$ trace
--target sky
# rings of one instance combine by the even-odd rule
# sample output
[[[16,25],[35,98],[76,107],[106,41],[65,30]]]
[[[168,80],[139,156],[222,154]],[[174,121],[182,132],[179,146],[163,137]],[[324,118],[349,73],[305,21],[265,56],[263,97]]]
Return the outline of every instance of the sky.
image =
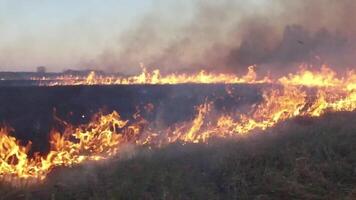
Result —
[[[0,0],[0,71],[32,71],[38,66],[46,66],[49,71],[59,71],[69,68],[76,68],[81,59],[92,57],[101,52],[103,48],[115,40],[118,34],[140,18],[146,12],[151,9],[153,0],[74,0]]]
[[[150,70],[158,68],[163,72],[194,71],[203,69],[222,72],[232,72],[245,73],[249,65],[257,65],[265,71],[285,69],[289,70],[289,66],[296,66],[302,63],[323,63],[348,67],[353,64],[356,51],[356,29],[354,25],[356,2],[351,0],[300,0],[296,1],[272,0],[104,0],[0,0],[0,71],[34,71],[39,66],[45,66],[48,71],[59,72],[68,69],[92,69],[131,74],[139,73],[141,63]]]

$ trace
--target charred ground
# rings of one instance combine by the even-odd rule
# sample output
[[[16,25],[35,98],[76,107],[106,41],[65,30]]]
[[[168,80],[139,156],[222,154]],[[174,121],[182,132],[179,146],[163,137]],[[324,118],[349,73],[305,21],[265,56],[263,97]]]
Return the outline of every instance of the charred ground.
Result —
[[[49,87],[27,86],[22,87],[16,86],[12,86],[0,87],[0,122],[15,129],[14,133],[16,137],[25,142],[29,140],[33,142],[33,151],[43,151],[48,149],[48,140],[49,134],[52,128],[60,128],[61,123],[57,119],[63,120],[72,124],[76,125],[88,122],[95,113],[100,112],[109,113],[115,110],[119,112],[124,119],[130,119],[135,112],[140,112],[147,120],[164,125],[169,125],[176,122],[190,120],[195,116],[195,107],[207,101],[213,101],[216,108],[220,110],[229,110],[238,108],[255,103],[261,100],[261,87],[269,87],[266,85],[205,85],[195,84],[185,85],[140,85],[118,86],[69,86]],[[147,104],[152,104],[154,108],[148,112],[144,109]],[[233,95],[228,95],[227,90],[233,91]]]

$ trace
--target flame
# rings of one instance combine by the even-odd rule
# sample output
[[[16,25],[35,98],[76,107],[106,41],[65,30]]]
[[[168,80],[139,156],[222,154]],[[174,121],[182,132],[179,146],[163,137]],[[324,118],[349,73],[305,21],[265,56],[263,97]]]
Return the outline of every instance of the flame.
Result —
[[[214,112],[213,102],[207,102],[196,107],[196,115],[192,120],[175,124],[164,129],[155,127],[136,113],[131,121],[122,119],[119,113],[115,111],[109,115],[96,114],[90,123],[76,127],[64,122],[66,128],[62,132],[52,131],[50,139],[50,151],[46,156],[35,153],[33,157],[28,154],[31,144],[23,146],[14,137],[10,136],[13,131],[8,128],[0,128],[0,175],[4,180],[12,183],[18,180],[42,180],[57,166],[65,166],[69,167],[83,162],[107,159],[118,154],[124,145],[131,144],[141,146],[147,146],[160,147],[174,142],[189,143],[204,143],[215,137],[224,137],[243,136],[255,131],[262,131],[272,127],[281,122],[296,117],[319,117],[327,112],[350,111],[356,111],[356,75],[355,71],[349,71],[342,77],[325,65],[320,71],[312,71],[304,69],[295,74],[280,78],[276,84],[267,89],[263,90],[263,99],[261,103],[252,106],[248,113],[220,113]],[[137,77],[131,79],[135,82],[158,84],[169,83],[180,83],[186,78],[188,82],[198,80],[203,83],[224,82],[227,76],[223,75],[216,77],[210,74],[203,72],[195,76],[177,75],[161,77],[158,70],[151,75],[146,72]],[[256,77],[252,67],[249,73],[242,79],[235,80],[255,81]],[[94,73],[87,78],[86,83],[98,83]],[[154,105],[148,105],[144,108],[150,111],[154,109]]]
[[[235,75],[229,74],[217,73],[210,73],[203,70],[195,74],[185,74],[187,73],[178,74],[174,73],[166,75],[162,75],[158,69],[148,72],[146,68],[142,67],[142,72],[138,75],[126,77],[114,76],[108,76],[98,75],[92,70],[87,77],[74,76],[70,75],[66,76],[62,76],[51,78],[47,77],[35,78],[30,78],[33,80],[41,81],[40,85],[45,86],[72,85],[119,85],[142,84],[164,85],[167,84],[185,84],[189,83],[202,84],[214,84],[221,83],[219,84],[254,83],[267,83],[271,81],[267,76],[259,80],[258,81],[254,66],[250,66],[246,75],[239,77]]]
[[[289,76],[280,78],[279,81],[284,85],[302,85],[312,87],[324,87],[337,86],[342,84],[343,80],[336,77],[337,74],[331,69],[327,66],[323,65],[319,71],[314,72],[310,70],[306,69],[306,66],[301,66],[299,71],[295,74],[289,74]]]
[[[140,130],[141,122],[133,124],[129,124],[127,120],[122,120],[120,116],[116,111],[108,115],[99,114],[94,116],[93,120],[88,124],[75,128],[67,124],[63,133],[52,131],[50,139],[51,149],[47,156],[41,156],[37,152],[33,158],[29,158],[28,153],[29,145],[25,147],[20,145],[16,138],[9,136],[9,129],[0,129],[0,175],[6,179],[12,180],[15,179],[25,179],[30,178],[43,180],[54,166],[69,166],[90,160],[102,160],[117,154],[120,148],[124,144],[128,144],[129,141],[134,141]]]

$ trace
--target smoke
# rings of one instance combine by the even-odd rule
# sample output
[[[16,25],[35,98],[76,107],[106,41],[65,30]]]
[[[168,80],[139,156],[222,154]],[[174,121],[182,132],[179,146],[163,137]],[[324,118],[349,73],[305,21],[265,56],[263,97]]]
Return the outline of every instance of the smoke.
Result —
[[[353,60],[356,42],[355,38],[356,28],[353,24],[356,2],[351,0],[312,0],[289,1],[277,0],[256,0],[252,1],[234,0],[194,0],[171,4],[163,1],[157,1],[154,9],[144,15],[140,20],[119,36],[115,42],[87,64],[105,67],[106,70],[133,73],[139,71],[139,63],[143,63],[147,68],[160,68],[163,72],[180,71],[195,71],[201,69],[207,69],[213,71],[225,71],[241,73],[245,73],[249,65],[257,65],[259,71],[285,72],[302,63],[315,64],[328,64],[343,69],[353,67]]]

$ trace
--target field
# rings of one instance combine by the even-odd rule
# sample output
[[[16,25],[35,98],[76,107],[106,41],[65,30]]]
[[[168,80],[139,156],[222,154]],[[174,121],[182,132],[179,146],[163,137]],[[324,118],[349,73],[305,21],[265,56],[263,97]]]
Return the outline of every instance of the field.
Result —
[[[3,182],[0,191],[0,199],[262,199],[356,199],[356,113],[329,113],[319,118],[296,118],[282,123],[268,130],[232,139],[212,139],[206,144],[186,144],[176,143],[160,148],[149,148],[127,145],[119,156],[107,161],[88,163],[70,168],[56,168],[42,184],[13,187]],[[15,129],[16,137],[25,142],[29,140],[33,142],[32,151],[46,152],[48,148],[48,133],[56,124],[56,117],[75,124],[86,123],[94,113],[100,110],[107,113],[117,109],[124,118],[129,118],[137,110],[150,103],[155,107],[152,113],[144,114],[147,119],[166,125],[191,119],[194,115],[194,107],[208,100],[213,101],[218,111],[244,108],[261,100],[260,89],[269,85],[237,85],[227,86],[234,91],[234,96],[228,95],[226,85],[177,85],[173,86],[148,86],[38,87],[0,87],[0,120]]]

